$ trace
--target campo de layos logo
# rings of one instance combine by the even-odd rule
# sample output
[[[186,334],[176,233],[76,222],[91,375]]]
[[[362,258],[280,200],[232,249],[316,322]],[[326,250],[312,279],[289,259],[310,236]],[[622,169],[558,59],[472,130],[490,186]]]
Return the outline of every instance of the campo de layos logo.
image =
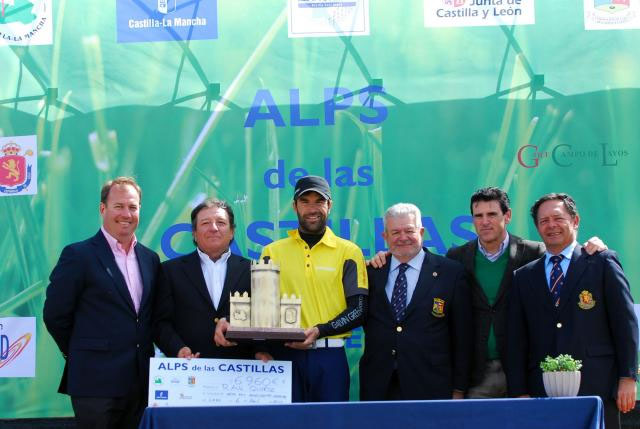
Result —
[[[52,44],[53,25],[52,18],[52,0],[0,0],[0,45],[43,45]]]

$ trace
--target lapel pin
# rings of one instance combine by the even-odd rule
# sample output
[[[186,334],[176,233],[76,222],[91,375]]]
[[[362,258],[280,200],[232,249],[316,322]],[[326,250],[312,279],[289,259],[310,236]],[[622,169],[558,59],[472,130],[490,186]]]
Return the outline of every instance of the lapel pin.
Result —
[[[433,277],[437,277],[438,275],[438,273],[434,271],[432,274]]]

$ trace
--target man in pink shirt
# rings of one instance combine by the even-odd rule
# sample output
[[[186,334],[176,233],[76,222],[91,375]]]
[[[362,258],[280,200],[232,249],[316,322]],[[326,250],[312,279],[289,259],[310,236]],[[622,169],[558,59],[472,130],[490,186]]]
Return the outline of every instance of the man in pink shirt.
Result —
[[[64,248],[57,264],[51,274],[43,312],[45,325],[60,349],[66,361],[59,392],[70,394],[78,428],[136,428],[146,404],[149,359],[154,353],[151,337],[151,314],[155,284],[160,272],[159,256],[136,241],[135,233],[139,220],[141,189],[133,178],[119,177],[103,185],[99,207],[103,223],[97,234],[87,240],[71,244]]]

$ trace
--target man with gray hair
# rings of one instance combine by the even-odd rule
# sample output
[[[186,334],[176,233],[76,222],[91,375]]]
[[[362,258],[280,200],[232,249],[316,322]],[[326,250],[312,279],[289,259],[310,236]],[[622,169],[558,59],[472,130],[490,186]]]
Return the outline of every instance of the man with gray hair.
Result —
[[[464,268],[460,263],[432,253],[422,247],[424,230],[419,209],[414,204],[400,203],[392,206],[385,212],[383,236],[393,257],[381,268],[368,267],[369,287],[369,307],[364,327],[366,340],[364,353],[360,361],[360,400],[462,399],[468,386],[472,346],[470,294]]]

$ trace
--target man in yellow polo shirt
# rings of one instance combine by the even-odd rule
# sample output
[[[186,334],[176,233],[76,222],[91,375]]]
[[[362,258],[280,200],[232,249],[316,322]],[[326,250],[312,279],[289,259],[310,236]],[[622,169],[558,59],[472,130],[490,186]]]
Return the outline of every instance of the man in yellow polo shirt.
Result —
[[[302,297],[301,325],[305,330],[305,342],[294,342],[272,351],[275,359],[293,361],[293,402],[347,401],[349,394],[349,369],[344,348],[344,338],[351,336],[351,330],[361,325],[366,313],[367,293],[367,275],[362,251],[354,243],[336,236],[327,225],[327,218],[332,206],[330,187],[324,178],[317,176],[306,176],[297,181],[294,193],[293,208],[297,215],[299,228],[288,232],[288,237],[274,242],[264,248],[262,257],[269,256],[280,268],[280,292]]]

